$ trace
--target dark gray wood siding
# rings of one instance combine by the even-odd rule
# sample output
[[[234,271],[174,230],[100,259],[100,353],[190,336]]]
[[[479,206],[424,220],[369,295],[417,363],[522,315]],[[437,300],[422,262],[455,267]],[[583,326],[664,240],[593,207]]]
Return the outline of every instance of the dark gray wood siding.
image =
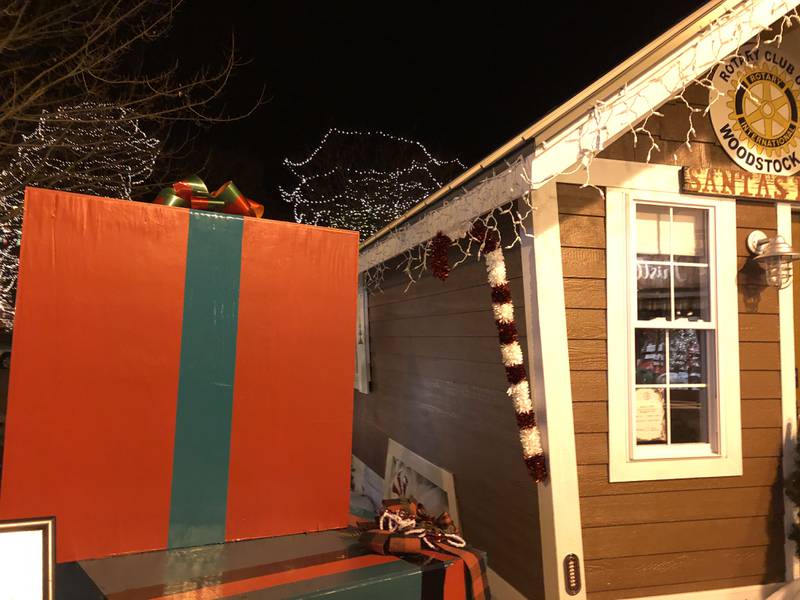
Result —
[[[445,283],[427,274],[405,292],[408,279],[396,271],[387,276],[381,291],[369,296],[372,393],[355,395],[353,453],[379,474],[384,473],[386,445],[389,437],[454,474],[460,516],[467,541],[487,552],[491,568],[529,598],[543,598],[537,491],[522,462],[513,406],[505,391],[507,387],[493,319],[484,263],[471,259],[454,270]],[[520,332],[525,330],[519,247],[505,252]]]

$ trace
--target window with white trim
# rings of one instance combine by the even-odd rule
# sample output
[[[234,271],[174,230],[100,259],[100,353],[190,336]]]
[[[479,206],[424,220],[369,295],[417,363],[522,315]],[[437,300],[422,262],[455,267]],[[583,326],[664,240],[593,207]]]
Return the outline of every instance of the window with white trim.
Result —
[[[742,474],[738,353],[738,330],[735,201],[651,192],[611,189],[607,191],[607,275],[610,480],[623,481],[733,475]]]

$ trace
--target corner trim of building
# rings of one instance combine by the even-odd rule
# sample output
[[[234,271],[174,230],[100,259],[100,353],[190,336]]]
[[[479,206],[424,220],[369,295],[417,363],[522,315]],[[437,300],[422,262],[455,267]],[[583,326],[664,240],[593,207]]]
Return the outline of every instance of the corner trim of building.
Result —
[[[795,352],[793,282],[788,287],[778,291],[779,302],[780,352],[783,447],[783,478],[789,477],[795,468],[794,461],[797,436],[797,412],[795,382]],[[785,560],[785,580],[791,581],[800,577],[800,563],[797,556],[797,544],[786,537],[784,546]],[[778,202],[777,207],[777,230],[791,245],[792,241],[792,205]],[[784,536],[788,532],[794,520],[797,508],[784,493]],[[795,276],[800,275],[800,269],[794,266]]]
[[[781,583],[766,584],[731,588],[702,591],[686,592],[666,595],[648,596],[633,598],[630,600],[764,600],[784,585]]]
[[[546,600],[586,600],[582,536],[570,375],[556,182],[552,181],[532,193],[533,216],[528,218],[525,229],[533,235],[522,234],[521,252],[527,329],[527,347],[533,398],[549,468],[549,479],[538,487],[539,510],[542,562]],[[581,591],[571,597],[566,590],[564,580],[564,558],[572,553],[578,557],[583,585]]]

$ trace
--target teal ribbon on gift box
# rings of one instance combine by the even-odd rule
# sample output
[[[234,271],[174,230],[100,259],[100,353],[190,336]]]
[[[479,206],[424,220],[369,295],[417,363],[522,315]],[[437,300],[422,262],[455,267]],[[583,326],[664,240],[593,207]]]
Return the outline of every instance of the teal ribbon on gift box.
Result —
[[[229,460],[236,351],[239,287],[243,223],[242,217],[191,210],[189,223],[178,394],[168,544],[170,548],[219,543],[225,540]]]

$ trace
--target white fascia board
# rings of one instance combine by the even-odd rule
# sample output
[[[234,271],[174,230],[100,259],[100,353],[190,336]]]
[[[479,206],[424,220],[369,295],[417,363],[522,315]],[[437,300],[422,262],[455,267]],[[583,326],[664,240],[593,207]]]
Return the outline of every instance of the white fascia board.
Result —
[[[518,159],[506,170],[466,191],[455,199],[446,202],[418,220],[403,226],[397,231],[376,242],[360,253],[359,260],[359,273],[367,270],[433,238],[439,231],[459,237],[465,235],[467,227],[476,218],[502,205],[518,199],[530,189],[526,162]]]

